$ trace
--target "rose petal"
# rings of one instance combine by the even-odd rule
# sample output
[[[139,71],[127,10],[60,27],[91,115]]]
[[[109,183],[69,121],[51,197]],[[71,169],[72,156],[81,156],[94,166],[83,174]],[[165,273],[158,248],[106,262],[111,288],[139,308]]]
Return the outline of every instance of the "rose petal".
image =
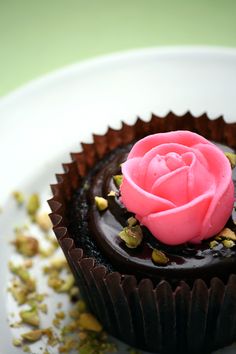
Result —
[[[186,165],[184,160],[182,159],[182,155],[180,155],[175,152],[170,152],[165,156],[166,164],[171,171],[173,171],[182,167]]]
[[[189,147],[192,147],[199,143],[210,145],[211,143],[200,135],[193,133],[189,131],[176,131],[174,132],[162,133],[150,135],[142,139],[135,144],[128,155],[128,159],[135,157],[141,157],[145,155],[149,151],[155,147],[164,144],[175,143]]]
[[[160,146],[155,147],[144,155],[140,160],[137,166],[139,172],[136,181],[140,187],[142,187],[147,191],[151,191],[152,186],[158,178],[170,172],[170,170],[166,164],[165,157],[167,155],[173,154],[173,152],[180,155],[189,151],[189,148],[186,147],[179,144],[164,144]]]
[[[152,193],[152,187],[155,182],[162,176],[170,173],[170,171],[168,167],[166,165],[165,159],[161,158],[158,154],[158,156],[154,157],[149,164],[147,169],[146,172],[146,177],[144,181],[143,186],[145,189],[147,191],[151,193]]]
[[[152,185],[156,179],[160,176],[169,172],[169,170],[166,165],[164,160],[158,153],[158,146],[147,153],[144,157],[140,158],[139,162],[137,166],[138,172],[138,176],[137,181],[138,185],[148,191],[150,191]]]
[[[214,176],[215,180],[216,189],[212,200],[208,210],[203,220],[202,225],[201,238],[208,238],[219,232],[223,228],[229,217],[233,208],[234,200],[233,186],[232,177],[232,172],[230,164],[228,160],[225,156],[223,152],[213,145],[211,146],[207,146],[199,144],[197,149],[202,152],[207,160],[209,165],[209,169]]]
[[[139,187],[137,183],[135,182],[136,178],[135,176],[137,172],[137,163],[139,163],[139,158],[135,158],[126,161],[122,166],[123,180],[120,188],[121,194],[121,199],[127,209],[135,213],[143,216],[151,213],[170,209],[176,207],[173,203],[169,201],[151,194]]]
[[[204,165],[201,163],[199,158],[196,158],[197,153],[193,152],[189,152],[184,154],[183,153],[182,157],[189,166],[188,175],[188,201],[192,201],[191,200],[208,191],[209,192],[210,190],[213,194],[214,193],[215,187],[215,180],[214,175],[213,175],[209,172],[208,167],[205,167],[205,162],[204,160]]]
[[[188,189],[188,177],[189,167],[185,166],[173,171],[166,175],[159,178],[154,184],[151,191],[155,195],[166,199],[178,206],[185,204],[189,202]]]
[[[212,213],[208,224],[207,222],[207,218],[205,221],[202,230],[202,237],[205,239],[219,233],[225,225],[232,211],[234,203],[234,198],[232,197],[234,194],[234,185],[232,180],[227,190],[222,197],[217,203],[213,212]]]
[[[146,226],[157,239],[166,244],[172,245],[176,245],[184,243],[188,241],[195,240],[195,241],[199,239],[201,233],[201,229],[202,221],[203,220],[213,196],[212,194],[205,194],[200,196],[189,203],[177,208],[161,212],[148,215],[142,218],[141,223]]]

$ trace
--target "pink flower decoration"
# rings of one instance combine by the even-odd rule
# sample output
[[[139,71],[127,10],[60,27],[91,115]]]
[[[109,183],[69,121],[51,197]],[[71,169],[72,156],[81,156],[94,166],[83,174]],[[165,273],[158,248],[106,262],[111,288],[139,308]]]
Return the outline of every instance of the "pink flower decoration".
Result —
[[[122,166],[123,180],[121,187],[121,199],[126,208],[135,214],[140,223],[146,226],[157,239],[166,244],[175,245],[187,242],[198,243],[217,234],[224,226],[231,214],[234,201],[234,188],[230,163],[222,151],[209,141],[197,134],[187,131],[174,131],[174,132],[154,134],[138,141],[131,150],[126,161]]]

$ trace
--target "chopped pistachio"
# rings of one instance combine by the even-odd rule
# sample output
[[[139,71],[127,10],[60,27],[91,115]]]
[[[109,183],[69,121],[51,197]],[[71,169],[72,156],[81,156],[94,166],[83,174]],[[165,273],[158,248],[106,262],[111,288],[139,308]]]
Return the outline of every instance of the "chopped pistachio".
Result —
[[[113,179],[115,183],[118,188],[121,186],[123,178],[123,175],[115,175],[114,174]]]
[[[131,217],[129,218],[128,218],[127,222],[128,226],[132,227],[133,226],[137,224],[137,219],[135,217]]]
[[[92,314],[88,313],[83,313],[80,315],[79,322],[79,326],[85,330],[94,331],[94,332],[98,332],[102,331],[102,327],[100,323],[98,321]]]
[[[68,264],[65,257],[63,255],[62,257],[58,257],[54,258],[50,261],[50,267],[52,267],[52,268],[60,271],[61,270],[69,266],[68,265]]]
[[[52,322],[53,326],[59,329],[61,324],[61,320],[57,318],[54,318]]]
[[[55,291],[59,291],[58,290],[63,284],[63,280],[61,278],[53,276],[50,276],[48,279],[48,286],[55,290]]]
[[[35,307],[30,308],[32,309],[20,311],[20,316],[23,322],[29,324],[33,326],[38,327],[40,323],[40,321],[37,308]]]
[[[43,333],[41,329],[36,329],[38,330],[33,330],[22,334],[21,337],[25,340],[32,342],[36,342],[37,341],[42,337]]]
[[[224,228],[217,236],[216,239],[220,238],[221,240],[222,238],[234,241],[236,241],[236,235],[232,230],[228,228]]]
[[[209,244],[210,248],[212,249],[218,245],[219,244],[216,240],[212,240]]]
[[[22,345],[22,339],[14,338],[12,342],[13,345],[17,347],[18,347]]]
[[[22,282],[26,284],[27,288],[29,291],[30,292],[34,291],[36,287],[35,282],[35,280],[31,278],[29,273],[27,269],[23,266],[16,266],[11,262],[9,262],[9,268],[11,272],[19,277],[22,281]]]
[[[80,316],[81,313],[78,307],[79,306],[74,306],[69,312],[70,319],[71,318],[75,320],[77,320]]]
[[[95,202],[96,206],[99,211],[103,211],[107,209],[108,207],[108,202],[105,198],[97,196],[95,196]]]
[[[36,214],[40,206],[40,200],[38,194],[34,193],[36,194],[32,194],[29,199],[27,205],[27,212],[30,217],[31,215],[31,217],[34,222]]]
[[[23,304],[27,301],[27,297],[29,292],[26,286],[18,281],[13,281],[9,289],[13,297],[16,301],[19,304],[17,305],[21,305]]]
[[[80,317],[81,313],[87,312],[86,311],[86,305],[84,301],[82,300],[78,300],[74,307],[69,311],[69,313],[70,317],[74,319],[78,319]]]
[[[85,337],[84,339],[81,339],[78,345],[78,349],[80,354],[88,354],[95,353],[99,354],[112,353],[117,351],[117,348],[115,344],[107,341],[107,336],[102,332],[98,333],[88,332]]]
[[[77,310],[78,308],[79,313],[83,313],[86,309],[86,305],[84,301],[82,300],[78,300],[77,305],[76,303]]]
[[[152,254],[152,259],[155,264],[164,265],[165,265],[169,262],[169,258],[161,251],[156,249],[153,249]]]
[[[56,318],[63,319],[65,318],[65,313],[62,311],[60,311],[55,314]]]
[[[70,290],[74,285],[74,278],[72,274],[69,274],[66,278],[62,285],[56,290],[61,293],[64,292],[69,292]]]
[[[222,241],[222,244],[225,246],[223,247],[230,248],[231,248],[235,246],[235,242],[231,240],[226,239]]]
[[[25,199],[23,193],[19,191],[14,191],[12,194],[18,206],[21,206],[23,204]]]
[[[39,226],[42,231],[47,232],[52,229],[52,224],[50,219],[47,213],[41,213],[36,215],[36,222],[38,226]]]
[[[22,348],[23,352],[27,353],[31,353],[30,347],[28,345],[24,345]]]
[[[228,152],[225,152],[225,155],[228,159],[231,165],[232,170],[234,167],[235,169],[236,163],[236,154]]]
[[[40,256],[44,258],[47,258],[53,255],[55,252],[57,248],[57,247],[50,245],[52,246],[50,246],[46,248],[44,248],[40,247],[39,252]]]
[[[28,300],[31,301],[32,299],[32,302],[37,303],[42,303],[47,295],[48,294],[43,293],[39,293],[33,292],[32,294],[31,292],[28,296]]]
[[[37,254],[39,250],[39,243],[37,239],[33,237],[29,236],[26,236],[21,234],[17,234],[16,237],[16,238],[13,242],[18,252],[25,256],[31,257]]]
[[[66,257],[56,257],[52,259],[51,259],[48,265],[43,267],[44,274],[50,274],[56,272],[54,271],[58,272],[62,271],[64,269],[68,268],[68,264],[65,258]]]
[[[47,344],[51,346],[53,346],[59,343],[58,342],[58,341],[53,332],[51,327],[43,329],[42,330],[42,334],[46,336],[47,336],[48,340],[48,343]]]
[[[140,226],[138,225],[134,226],[132,226],[124,227],[122,231],[119,234],[120,238],[124,241],[125,241],[126,246],[130,248],[136,248],[142,242],[143,236],[142,230]]]
[[[31,268],[33,266],[33,262],[32,259],[28,259],[24,260],[24,266],[27,268]]]
[[[70,289],[69,294],[70,296],[72,301],[78,298],[79,294],[79,290],[78,287],[74,286]]]
[[[22,322],[18,321],[20,322],[15,322],[10,324],[10,328],[20,328],[22,326]]]
[[[8,265],[9,265],[9,270],[14,274],[18,275],[20,279],[24,282],[27,282],[30,277],[29,273],[24,266],[20,266],[20,265],[18,266],[14,265],[13,262],[10,261]]]
[[[112,190],[108,193],[107,197],[108,196],[111,197],[115,197],[116,196],[116,192]]]
[[[47,304],[43,303],[44,304],[40,304],[39,303],[38,308],[42,313],[47,314],[48,312],[48,308]]]

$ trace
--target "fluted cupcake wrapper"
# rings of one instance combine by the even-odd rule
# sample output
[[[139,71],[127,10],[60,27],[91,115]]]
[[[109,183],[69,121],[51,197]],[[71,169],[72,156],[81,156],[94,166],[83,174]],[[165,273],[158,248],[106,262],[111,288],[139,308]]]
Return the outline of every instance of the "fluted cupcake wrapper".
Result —
[[[125,275],[118,272],[110,272],[105,266],[96,263],[96,259],[88,258],[82,249],[76,248],[72,235],[68,233],[66,212],[67,204],[71,199],[74,192],[80,185],[82,179],[93,165],[108,152],[121,145],[129,143],[151,133],[164,132],[174,130],[189,130],[198,133],[211,140],[226,144],[233,148],[236,148],[236,124],[226,124],[222,117],[211,121],[205,113],[199,117],[194,117],[188,112],[183,116],[177,116],[171,112],[162,118],[153,115],[150,121],[145,122],[138,118],[133,127],[123,122],[121,130],[116,130],[109,128],[104,136],[94,135],[94,142],[90,144],[82,144],[82,152],[71,154],[73,162],[63,165],[65,173],[57,176],[58,183],[52,186],[53,197],[49,202],[52,212],[50,216],[53,223],[56,236],[63,250],[84,298],[92,312],[97,316],[106,330],[114,336],[133,346],[146,350],[163,354],[174,353],[208,353],[215,349],[229,344],[236,340],[236,274],[231,274],[226,285],[219,278],[213,278],[208,286],[202,279],[196,279],[191,287],[185,282],[181,281],[176,289],[172,289],[168,281],[161,281],[155,288],[150,279],[143,279],[138,283],[134,275]]]

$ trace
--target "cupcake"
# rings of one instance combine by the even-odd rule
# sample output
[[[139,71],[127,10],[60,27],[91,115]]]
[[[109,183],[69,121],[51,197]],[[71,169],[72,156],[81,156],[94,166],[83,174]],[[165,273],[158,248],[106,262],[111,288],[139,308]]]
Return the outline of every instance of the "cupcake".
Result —
[[[233,207],[236,175],[232,174],[229,161],[236,146],[236,124],[227,124],[222,117],[211,121],[205,114],[194,118],[189,112],[180,117],[170,112],[166,117],[162,118],[153,115],[149,123],[138,119],[132,127],[123,123],[121,130],[109,129],[104,136],[94,135],[94,144],[82,144],[82,152],[72,154],[72,163],[64,164],[65,173],[57,176],[58,184],[52,186],[53,198],[49,201],[52,211],[51,217],[56,235],[87,304],[109,333],[130,345],[152,352],[165,353],[209,353],[215,349],[231,344],[236,338],[236,228],[233,220],[235,216]]]

